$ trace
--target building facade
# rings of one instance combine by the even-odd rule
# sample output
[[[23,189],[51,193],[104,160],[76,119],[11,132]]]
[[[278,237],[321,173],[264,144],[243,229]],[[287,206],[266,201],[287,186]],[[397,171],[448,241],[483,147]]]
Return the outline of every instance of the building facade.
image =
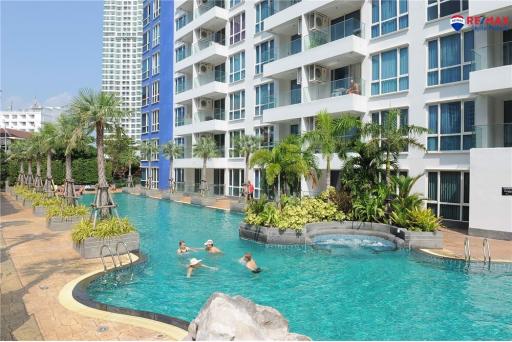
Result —
[[[201,160],[192,156],[192,148],[200,136],[207,134],[214,136],[222,156],[209,160],[207,174],[215,195],[239,196],[242,191],[244,160],[235,152],[233,140],[240,135],[260,135],[263,146],[270,147],[290,134],[302,134],[314,128],[314,114],[324,109],[333,115],[352,115],[364,121],[381,123],[390,109],[400,108],[401,122],[429,128],[429,133],[420,138],[427,151],[411,148],[400,155],[400,171],[411,176],[422,175],[413,189],[426,197],[427,206],[445,219],[448,224],[472,227],[472,218],[478,219],[473,228],[495,232],[507,230],[512,236],[512,214],[496,213],[500,219],[491,226],[483,222],[480,208],[471,204],[477,190],[470,185],[474,176],[485,179],[489,174],[473,175],[472,151],[486,147],[494,157],[498,151],[504,155],[500,160],[510,160],[512,152],[512,6],[509,1],[445,0],[414,1],[402,0],[297,1],[175,0],[174,107],[174,140],[184,146],[184,156],[175,162],[175,179],[185,190],[196,191],[201,178]],[[508,24],[495,28],[466,24],[460,31],[451,26],[451,17],[458,14],[464,16],[509,17]],[[512,209],[512,197],[501,196],[495,188],[493,197],[497,207]],[[512,163],[499,179],[502,186],[512,186]],[[255,183],[257,196],[261,181],[261,171],[256,169],[248,176]],[[335,155],[331,180],[333,185],[337,180],[341,162]],[[323,190],[303,180],[302,193],[307,194]],[[320,167],[325,170],[325,161],[319,155]]]
[[[22,110],[6,110],[0,112],[0,128],[19,130],[27,132],[35,132],[39,131],[43,123],[55,121],[63,110],[61,107],[44,107],[36,102],[30,108]]]
[[[153,144],[154,152],[151,156],[143,154],[141,163],[143,186],[147,181],[152,183],[148,185],[152,188],[167,189],[169,184],[169,175],[170,163],[161,152],[161,147],[172,138],[173,130],[173,46],[174,42],[173,35],[174,31],[173,27],[174,11],[173,2],[165,0],[145,0],[143,10],[142,87],[141,136],[142,144]]]
[[[122,108],[128,114],[119,121],[127,135],[136,140],[140,140],[141,128],[141,69],[142,47],[142,14],[143,0],[104,0],[103,44],[102,65],[102,91],[114,93],[121,99]]]

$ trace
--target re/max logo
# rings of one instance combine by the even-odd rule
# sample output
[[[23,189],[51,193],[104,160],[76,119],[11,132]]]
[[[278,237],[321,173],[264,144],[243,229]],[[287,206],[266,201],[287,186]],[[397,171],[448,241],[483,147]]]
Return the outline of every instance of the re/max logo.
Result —
[[[491,16],[487,17],[483,16],[467,16],[466,19],[466,24],[469,25],[482,25],[503,26],[508,26],[509,24],[509,17],[507,16]]]

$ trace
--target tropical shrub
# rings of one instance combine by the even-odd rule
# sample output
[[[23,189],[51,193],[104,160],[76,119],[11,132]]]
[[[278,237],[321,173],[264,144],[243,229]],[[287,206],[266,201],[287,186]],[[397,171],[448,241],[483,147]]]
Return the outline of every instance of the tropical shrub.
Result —
[[[127,218],[121,218],[114,217],[98,221],[95,228],[90,220],[83,220],[75,226],[71,235],[74,243],[79,243],[89,237],[94,237],[103,239],[121,235],[136,231],[135,227],[130,222]]]
[[[386,206],[385,201],[389,193],[386,186],[380,184],[378,187],[367,192],[365,192],[358,196],[353,202],[353,218],[360,221],[371,222],[385,222],[386,210]]]
[[[49,219],[53,217],[66,217],[81,216],[85,216],[89,214],[89,208],[83,205],[72,206],[64,205],[60,205],[56,206],[52,206],[48,208],[47,217]]]
[[[395,213],[395,212],[391,214],[391,219],[395,224],[408,230],[424,232],[435,232],[439,228],[443,226],[440,218],[435,215],[430,209],[420,208],[415,208],[413,209],[407,209],[399,214]]]
[[[62,198],[58,197],[50,197],[50,198],[43,195],[41,195],[32,201],[32,205],[33,207],[40,206],[46,207],[61,206],[63,205],[62,200]]]

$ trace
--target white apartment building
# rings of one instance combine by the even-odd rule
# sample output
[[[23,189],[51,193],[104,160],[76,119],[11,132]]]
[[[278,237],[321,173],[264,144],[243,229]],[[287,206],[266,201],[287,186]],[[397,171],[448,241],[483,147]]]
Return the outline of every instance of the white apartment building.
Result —
[[[401,121],[428,128],[430,132],[421,138],[428,151],[411,148],[400,156],[400,170],[410,176],[423,175],[414,188],[428,200],[426,205],[452,225],[468,226],[476,232],[487,231],[489,236],[512,237],[512,197],[501,196],[501,187],[512,187],[512,27],[496,30],[480,30],[467,24],[458,32],[450,24],[451,15],[507,16],[512,19],[511,1],[443,0],[359,0],[245,1],[175,0],[175,100],[174,140],[185,146],[185,157],[175,161],[175,179],[184,184],[199,184],[202,160],[192,157],[192,146],[202,134],[213,134],[223,155],[208,161],[208,174],[216,194],[239,196],[243,180],[244,159],[234,154],[233,138],[241,134],[263,136],[265,146],[269,146],[291,134],[300,134],[314,128],[314,114],[324,109],[333,115],[353,115],[365,121],[381,122],[390,108],[401,108]],[[485,184],[495,166],[501,171],[492,190]],[[323,190],[302,180],[302,192],[308,194]],[[262,172],[255,170],[249,175],[258,191]],[[331,181],[336,182],[341,163],[335,156]],[[488,197],[483,197],[485,212],[477,204],[482,188],[489,189]],[[490,212],[497,218],[489,225],[484,218]],[[325,162],[319,155],[320,167],[325,170]],[[483,148],[489,148],[486,153],[476,153]],[[489,168],[481,172],[482,163]],[[480,161],[487,156],[493,156],[490,160]],[[493,211],[489,207],[501,209]]]
[[[128,136],[140,141],[141,127],[141,75],[142,47],[142,16],[143,0],[104,0],[103,46],[102,63],[102,91],[116,93],[122,101],[122,107],[128,114],[121,120],[121,124]]]
[[[0,112],[0,128],[13,129],[29,132],[35,132],[39,131],[43,123],[55,121],[62,111],[62,108],[58,107],[43,107],[36,102],[35,102],[32,107],[22,110],[15,110],[11,109]]]

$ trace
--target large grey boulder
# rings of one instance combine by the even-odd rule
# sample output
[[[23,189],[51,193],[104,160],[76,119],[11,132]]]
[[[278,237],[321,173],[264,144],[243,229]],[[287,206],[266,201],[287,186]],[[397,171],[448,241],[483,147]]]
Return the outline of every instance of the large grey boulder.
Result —
[[[214,293],[203,307],[196,318],[191,322],[188,329],[189,333],[184,340],[195,340],[199,341],[208,340],[282,340],[311,341],[309,337],[288,332],[288,322],[276,309],[266,306],[258,305],[243,297],[239,296],[232,297],[222,293]]]

